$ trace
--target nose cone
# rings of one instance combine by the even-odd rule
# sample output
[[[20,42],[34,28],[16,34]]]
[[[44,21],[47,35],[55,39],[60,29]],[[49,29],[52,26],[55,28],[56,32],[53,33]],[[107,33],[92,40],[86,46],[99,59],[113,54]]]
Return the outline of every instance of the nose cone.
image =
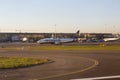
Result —
[[[40,40],[38,40],[37,43],[40,43]]]

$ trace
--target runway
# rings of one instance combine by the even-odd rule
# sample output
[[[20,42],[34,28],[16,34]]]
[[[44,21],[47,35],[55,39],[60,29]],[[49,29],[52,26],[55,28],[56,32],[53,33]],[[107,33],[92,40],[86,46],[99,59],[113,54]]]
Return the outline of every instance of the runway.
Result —
[[[53,60],[51,61],[55,61],[53,63],[49,63],[32,67],[15,69],[0,69],[0,80],[68,80],[85,78],[98,77],[109,76],[113,76],[120,75],[120,55],[119,51],[95,51],[97,50],[91,51],[68,51],[70,50],[63,51],[61,50],[57,51],[38,50],[40,51],[24,50],[0,50],[0,56],[6,56],[23,57],[41,58],[47,58]]]

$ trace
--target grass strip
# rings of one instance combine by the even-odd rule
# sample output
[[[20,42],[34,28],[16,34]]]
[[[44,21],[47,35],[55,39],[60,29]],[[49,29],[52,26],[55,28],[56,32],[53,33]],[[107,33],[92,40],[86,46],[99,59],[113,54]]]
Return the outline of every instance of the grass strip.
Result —
[[[103,45],[88,45],[90,46],[87,45],[83,46],[79,45],[75,46],[74,44],[74,46],[60,45],[52,45],[46,46],[48,45],[43,45],[41,46],[42,45],[38,46],[33,46],[23,47],[25,46],[21,47],[11,47],[7,48],[9,47],[4,48],[0,48],[0,50],[120,50],[120,45],[108,45],[110,46],[106,45],[102,44]]]
[[[48,62],[48,60],[46,59],[42,59],[28,58],[18,58],[4,57],[0,57],[0,68],[3,69],[17,68],[26,67],[37,65],[42,64]]]

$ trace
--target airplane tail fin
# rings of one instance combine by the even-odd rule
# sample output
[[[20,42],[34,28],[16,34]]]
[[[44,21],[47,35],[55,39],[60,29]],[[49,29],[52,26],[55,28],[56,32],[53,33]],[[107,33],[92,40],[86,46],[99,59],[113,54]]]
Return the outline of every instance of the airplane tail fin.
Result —
[[[78,35],[80,35],[80,30],[79,30],[75,33]]]

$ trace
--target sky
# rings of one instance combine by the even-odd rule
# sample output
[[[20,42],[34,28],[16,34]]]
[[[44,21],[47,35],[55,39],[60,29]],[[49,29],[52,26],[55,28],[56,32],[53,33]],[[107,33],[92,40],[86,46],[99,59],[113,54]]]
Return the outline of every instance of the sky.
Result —
[[[45,32],[49,33],[53,32],[62,33],[74,33],[78,30],[80,30],[81,33],[120,33],[120,0],[0,0],[0,32],[34,32],[41,33]]]

